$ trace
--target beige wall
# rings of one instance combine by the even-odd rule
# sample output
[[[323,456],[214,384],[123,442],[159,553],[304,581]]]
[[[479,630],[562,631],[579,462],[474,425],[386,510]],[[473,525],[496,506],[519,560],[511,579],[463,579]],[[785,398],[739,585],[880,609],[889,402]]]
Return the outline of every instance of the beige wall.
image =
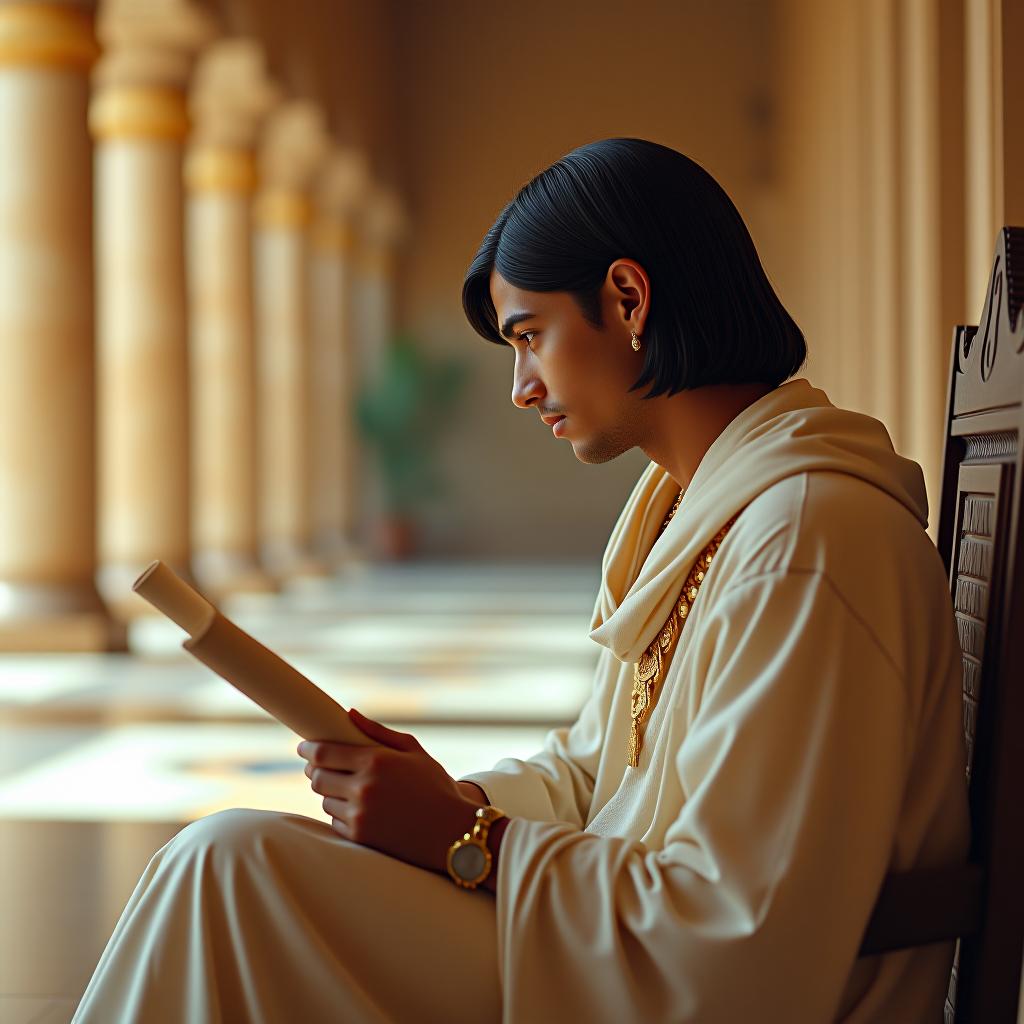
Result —
[[[450,493],[428,522],[427,553],[501,557],[598,558],[617,513],[646,460],[636,451],[604,466],[585,466],[532,415],[511,405],[511,353],[475,337],[462,316],[460,298],[462,276],[486,229],[517,188],[568,150],[599,137],[626,135],[649,138],[686,152],[714,174],[734,199],[758,240],[771,161],[758,111],[762,108],[772,45],[772,3],[736,1],[620,4],[609,0],[569,3],[527,0],[512,5],[446,0],[437,4],[398,3],[395,8],[397,98],[414,232],[404,261],[403,321],[436,352],[459,353],[472,365],[467,400],[453,421],[442,452]]]

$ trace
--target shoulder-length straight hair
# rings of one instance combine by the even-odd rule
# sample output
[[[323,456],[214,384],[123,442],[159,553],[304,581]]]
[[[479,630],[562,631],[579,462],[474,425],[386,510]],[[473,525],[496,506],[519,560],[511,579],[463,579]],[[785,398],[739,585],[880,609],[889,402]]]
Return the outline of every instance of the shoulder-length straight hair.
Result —
[[[600,293],[609,265],[618,258],[633,258],[645,269],[651,284],[650,308],[643,333],[645,353],[642,369],[631,390],[650,386],[645,398],[714,384],[763,383],[776,386],[798,371],[807,356],[803,333],[783,306],[767,278],[745,224],[731,200],[714,178],[693,160],[665,146],[642,139],[612,138],[580,146],[534,177],[517,192],[488,231],[465,276],[462,297],[464,311],[473,329],[487,340],[503,345],[488,285],[493,268],[513,286],[530,291],[571,293],[587,322],[602,327]]]

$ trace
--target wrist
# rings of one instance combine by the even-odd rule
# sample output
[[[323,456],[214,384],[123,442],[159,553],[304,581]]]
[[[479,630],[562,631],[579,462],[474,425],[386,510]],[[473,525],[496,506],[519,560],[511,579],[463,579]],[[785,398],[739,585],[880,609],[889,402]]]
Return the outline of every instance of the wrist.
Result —
[[[476,821],[476,808],[486,805],[486,801],[463,799],[453,809],[452,815],[448,816],[444,825],[445,833],[442,840],[441,857],[439,871],[447,875],[447,856],[449,847],[456,841],[472,831]]]
[[[462,781],[457,784],[460,790],[467,799],[473,801],[476,806],[484,806],[490,802],[484,790],[478,784],[468,781]]]
[[[496,894],[498,873],[499,851],[505,831],[511,822],[510,818],[504,817],[493,824],[489,830],[487,844],[492,856],[492,864],[491,869],[487,877],[480,886],[492,893]]]

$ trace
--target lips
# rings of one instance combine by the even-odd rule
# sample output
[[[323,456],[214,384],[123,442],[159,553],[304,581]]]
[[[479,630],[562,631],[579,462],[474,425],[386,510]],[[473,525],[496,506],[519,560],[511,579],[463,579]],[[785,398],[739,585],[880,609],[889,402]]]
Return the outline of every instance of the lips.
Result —
[[[552,426],[560,420],[565,418],[563,415],[553,415],[549,416],[541,416],[541,420],[548,426]]]

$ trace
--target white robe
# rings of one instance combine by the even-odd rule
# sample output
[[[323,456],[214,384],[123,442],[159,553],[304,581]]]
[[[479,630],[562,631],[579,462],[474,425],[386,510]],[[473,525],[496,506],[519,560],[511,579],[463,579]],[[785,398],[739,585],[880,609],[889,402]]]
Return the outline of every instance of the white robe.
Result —
[[[923,1022],[939,1020],[954,947],[944,944],[857,960],[858,946],[886,871],[963,862],[968,844],[964,746],[961,731],[961,659],[946,575],[927,533],[926,496],[919,466],[896,455],[880,422],[833,406],[802,378],[784,384],[742,412],[709,447],[664,535],[654,538],[678,490],[663,469],[651,463],[629,499],[609,542],[591,636],[603,649],[593,692],[574,726],[552,731],[534,758],[501,760],[492,771],[465,776],[514,819],[504,834],[498,877],[497,918],[504,1021],[521,1023],[647,1021]],[[663,624],[697,555],[720,528],[742,508],[702,585],[646,725],[638,768],[626,764],[633,664]]]
[[[939,1020],[953,948],[946,944],[857,961],[860,938],[886,870],[961,862],[969,839],[960,723],[960,657],[947,580],[927,534],[923,481],[918,466],[895,455],[881,423],[831,407],[824,394],[798,379],[778,388],[741,413],[710,446],[664,536],[654,539],[677,490],[654,464],[643,474],[610,539],[591,635],[603,648],[592,693],[574,726],[550,731],[539,754],[468,776],[513,818],[503,837],[495,898],[339,838],[324,821],[239,808],[192,822],[155,854],[127,904],[76,1012],[75,1024],[336,1021],[352,1022],[497,1021],[509,1024],[663,1022],[922,1022]],[[695,559],[710,538],[739,509],[744,510],[707,573],[644,731],[639,768],[626,767],[632,665],[662,625]]]

